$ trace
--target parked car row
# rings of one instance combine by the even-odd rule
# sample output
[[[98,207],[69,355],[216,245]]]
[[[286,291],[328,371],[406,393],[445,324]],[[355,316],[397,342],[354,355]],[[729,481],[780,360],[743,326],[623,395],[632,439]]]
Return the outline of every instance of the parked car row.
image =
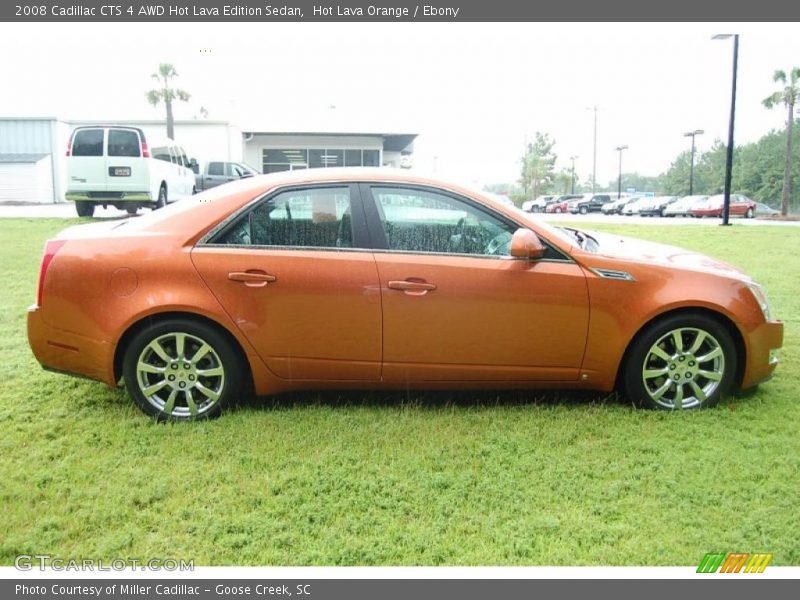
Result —
[[[600,212],[606,215],[613,215],[667,217],[685,216],[698,218],[709,217],[722,217],[724,202],[724,195],[659,196],[624,195],[618,199],[615,194],[603,193],[588,193],[554,196],[541,196],[531,201],[525,202],[522,207],[526,212],[565,213],[584,215],[593,212]],[[742,194],[731,194],[730,215],[753,218],[757,215],[773,214],[777,212],[765,205],[760,205]]]

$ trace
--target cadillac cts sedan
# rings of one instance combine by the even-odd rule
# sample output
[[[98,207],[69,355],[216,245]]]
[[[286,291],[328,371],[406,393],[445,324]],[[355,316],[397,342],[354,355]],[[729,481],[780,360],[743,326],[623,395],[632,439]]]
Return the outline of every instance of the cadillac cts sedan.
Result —
[[[312,389],[447,389],[578,388],[608,391],[616,388],[642,406],[665,409],[695,409],[715,405],[729,389],[751,387],[769,378],[776,366],[784,326],[773,318],[762,287],[737,269],[707,257],[676,248],[616,236],[548,226],[527,213],[461,186],[387,170],[322,169],[257,177],[218,187],[140,218],[75,226],[46,243],[35,304],[28,311],[28,338],[37,360],[47,369],[80,375],[114,386],[123,380],[131,397],[144,412],[164,421],[214,417],[240,396]]]

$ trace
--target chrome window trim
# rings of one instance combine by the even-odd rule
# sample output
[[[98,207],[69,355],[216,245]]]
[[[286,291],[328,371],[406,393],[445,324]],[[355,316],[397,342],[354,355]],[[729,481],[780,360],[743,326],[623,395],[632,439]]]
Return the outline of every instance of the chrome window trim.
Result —
[[[481,209],[490,211],[493,215],[497,213],[490,207],[464,196],[460,193],[446,188],[440,188],[424,184],[415,184],[398,180],[381,180],[360,179],[347,181],[335,180],[296,184],[291,183],[273,188],[257,196],[222,220],[197,241],[194,247],[231,248],[290,251],[294,250],[363,252],[460,257],[468,257],[513,260],[525,260],[507,256],[499,256],[457,253],[445,253],[366,248],[313,247],[303,246],[278,246],[227,244],[215,243],[208,241],[256,204],[266,199],[288,191],[321,188],[344,187],[349,189],[351,185],[399,185],[440,192],[445,191],[469,202],[471,201],[481,205]],[[544,241],[563,257],[558,259],[553,258],[534,260],[529,262],[543,262],[577,264],[574,259],[544,236]],[[497,218],[513,222],[519,229],[525,226],[505,215],[501,214]]]

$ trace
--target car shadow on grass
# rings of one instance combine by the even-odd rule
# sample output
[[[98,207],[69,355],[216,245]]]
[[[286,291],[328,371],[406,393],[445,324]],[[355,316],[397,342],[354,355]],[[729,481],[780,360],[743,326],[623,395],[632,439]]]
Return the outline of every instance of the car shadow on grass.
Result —
[[[312,406],[336,407],[386,407],[435,409],[450,408],[475,408],[520,406],[565,407],[583,407],[591,405],[600,405],[616,407],[631,406],[630,402],[619,394],[587,391],[544,390],[482,391],[426,391],[412,390],[390,391],[338,391],[325,391],[295,392],[268,396],[260,396],[243,399],[232,410],[247,408],[263,410],[297,408]]]

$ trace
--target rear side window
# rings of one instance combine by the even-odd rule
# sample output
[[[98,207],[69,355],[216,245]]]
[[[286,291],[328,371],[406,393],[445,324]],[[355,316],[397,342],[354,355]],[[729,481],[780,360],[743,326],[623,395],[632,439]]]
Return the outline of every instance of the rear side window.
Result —
[[[224,167],[222,162],[211,162],[208,166],[208,175],[215,176],[222,176],[224,173]]]
[[[349,190],[345,188],[319,188],[284,192],[260,204],[249,211],[212,243],[240,245],[318,248],[353,248],[353,236]]]
[[[130,130],[116,129],[110,129],[108,143],[108,156],[121,157],[140,157],[140,146],[138,134],[134,131]]]
[[[152,151],[153,157],[158,160],[161,160],[167,162],[171,162],[170,153],[168,147],[155,147]]]
[[[71,152],[71,156],[103,156],[103,149],[104,133],[103,129],[84,129],[76,132],[73,140]]]

